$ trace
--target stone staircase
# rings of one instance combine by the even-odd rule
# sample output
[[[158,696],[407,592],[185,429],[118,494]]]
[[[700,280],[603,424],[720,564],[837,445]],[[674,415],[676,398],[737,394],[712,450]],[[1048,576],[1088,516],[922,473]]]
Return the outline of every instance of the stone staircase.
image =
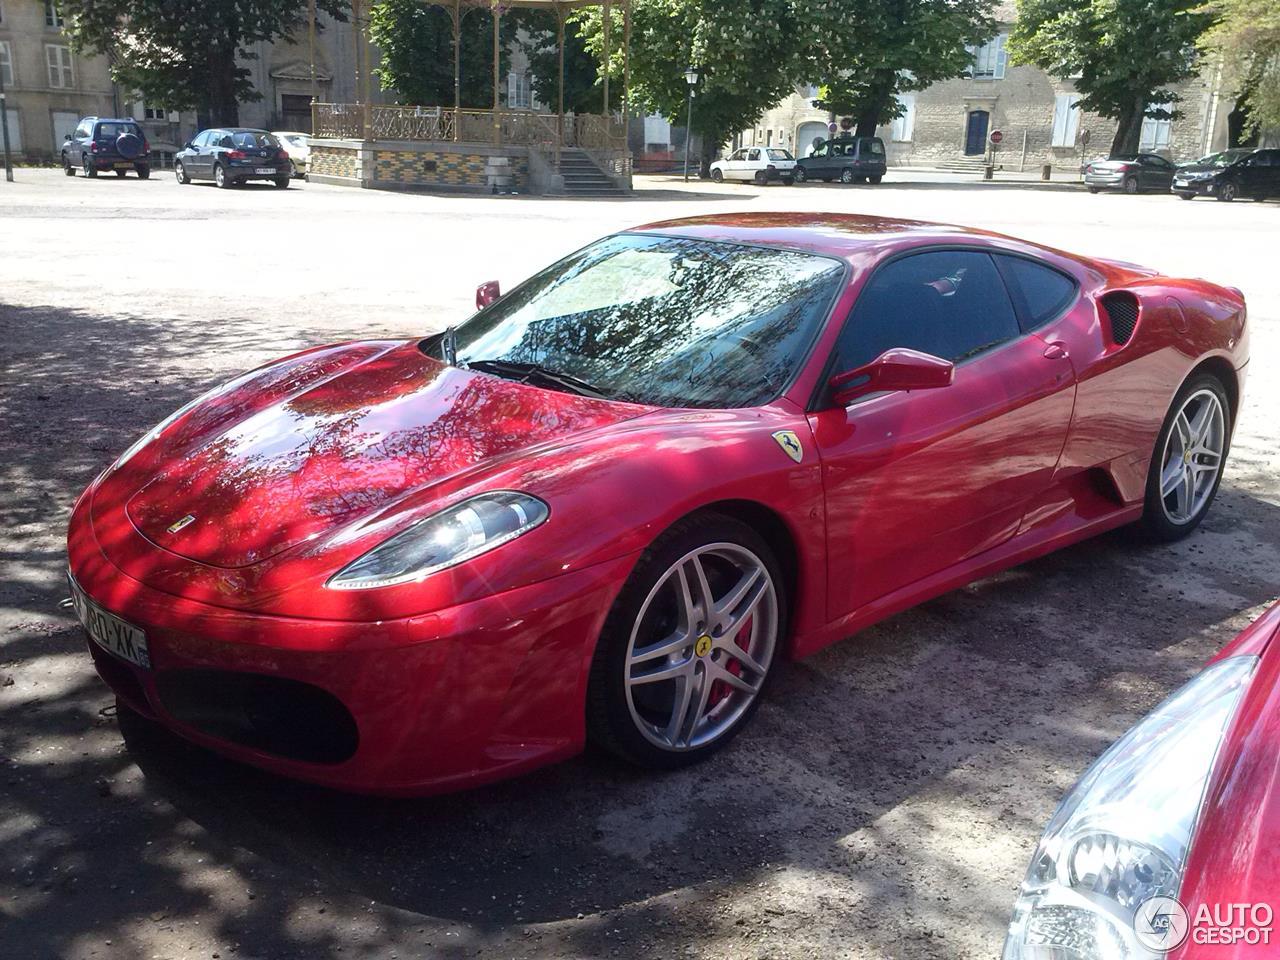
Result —
[[[981,156],[961,156],[940,161],[935,164],[936,169],[950,172],[965,173],[972,173],[981,177],[985,164],[985,158]]]
[[[565,147],[561,149],[559,164],[555,171],[563,178],[564,188],[561,195],[571,197],[625,197],[629,195],[627,191],[619,187],[603,173],[586,152],[575,148]]]

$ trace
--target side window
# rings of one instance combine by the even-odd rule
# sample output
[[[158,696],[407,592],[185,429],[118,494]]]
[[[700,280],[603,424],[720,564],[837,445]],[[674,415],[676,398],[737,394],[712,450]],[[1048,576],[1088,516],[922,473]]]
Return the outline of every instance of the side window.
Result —
[[[909,255],[879,268],[859,295],[836,346],[836,373],[862,366],[892,347],[906,347],[957,362],[1022,335],[1008,293],[991,257],[987,253],[968,250],[944,250]]]
[[[78,139],[89,137],[91,124],[84,122],[82,122],[77,128],[74,135]]]
[[[816,158],[825,158],[828,153],[828,144],[824,143],[817,147],[811,152],[810,156]]]
[[[1025,316],[1025,331],[1031,331],[1056,318],[1076,300],[1077,286],[1074,280],[1050,267],[1019,257],[997,255],[997,260],[1016,297],[1021,297],[1022,311]]]
[[[748,161],[758,161],[760,158],[760,149],[751,149],[748,155]]]
[[[746,149],[740,149],[733,154],[730,159],[733,161],[740,161],[745,159],[746,155]]]

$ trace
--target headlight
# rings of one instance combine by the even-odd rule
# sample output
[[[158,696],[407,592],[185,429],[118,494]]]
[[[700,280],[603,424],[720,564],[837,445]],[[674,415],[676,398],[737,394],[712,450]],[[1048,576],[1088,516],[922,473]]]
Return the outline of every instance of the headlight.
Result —
[[[1140,903],[1154,896],[1177,896],[1188,848],[1220,742],[1258,658],[1234,657],[1215,663],[1181,688],[1107,750],[1066,796],[1040,840],[1017,900],[1004,951],[1004,960],[1134,960],[1164,956],[1145,949],[1134,936],[1133,919]]]
[[[368,589],[414,581],[492,550],[535,528],[549,517],[549,507],[542,501],[526,494],[510,491],[494,491],[463,501],[418,522],[374,548],[343,568],[328,581],[327,586],[336,589]]]

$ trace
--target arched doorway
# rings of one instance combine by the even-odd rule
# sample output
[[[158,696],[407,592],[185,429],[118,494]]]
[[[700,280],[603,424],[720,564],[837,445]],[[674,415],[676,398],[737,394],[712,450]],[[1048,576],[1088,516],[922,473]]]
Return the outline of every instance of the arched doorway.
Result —
[[[797,128],[794,153],[797,158],[808,157],[815,145],[815,140],[819,142],[826,140],[829,136],[827,124],[823,122],[809,121],[800,124]]]
[[[965,147],[964,152],[966,156],[979,156],[985,153],[990,117],[989,111],[983,110],[971,110],[967,116]]]

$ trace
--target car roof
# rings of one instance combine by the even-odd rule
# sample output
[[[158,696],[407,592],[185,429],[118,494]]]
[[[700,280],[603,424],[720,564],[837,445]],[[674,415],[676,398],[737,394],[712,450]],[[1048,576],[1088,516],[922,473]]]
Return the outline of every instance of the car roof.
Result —
[[[137,123],[137,121],[132,118],[89,117],[86,117],[85,120],[92,120],[98,123]]]
[[[630,233],[647,233],[784,248],[848,259],[880,254],[905,247],[996,240],[1003,248],[1034,254],[1047,254],[1081,262],[1083,258],[992,232],[960,226],[888,217],[814,212],[753,212],[747,213],[705,215],[656,222],[632,228]]]

